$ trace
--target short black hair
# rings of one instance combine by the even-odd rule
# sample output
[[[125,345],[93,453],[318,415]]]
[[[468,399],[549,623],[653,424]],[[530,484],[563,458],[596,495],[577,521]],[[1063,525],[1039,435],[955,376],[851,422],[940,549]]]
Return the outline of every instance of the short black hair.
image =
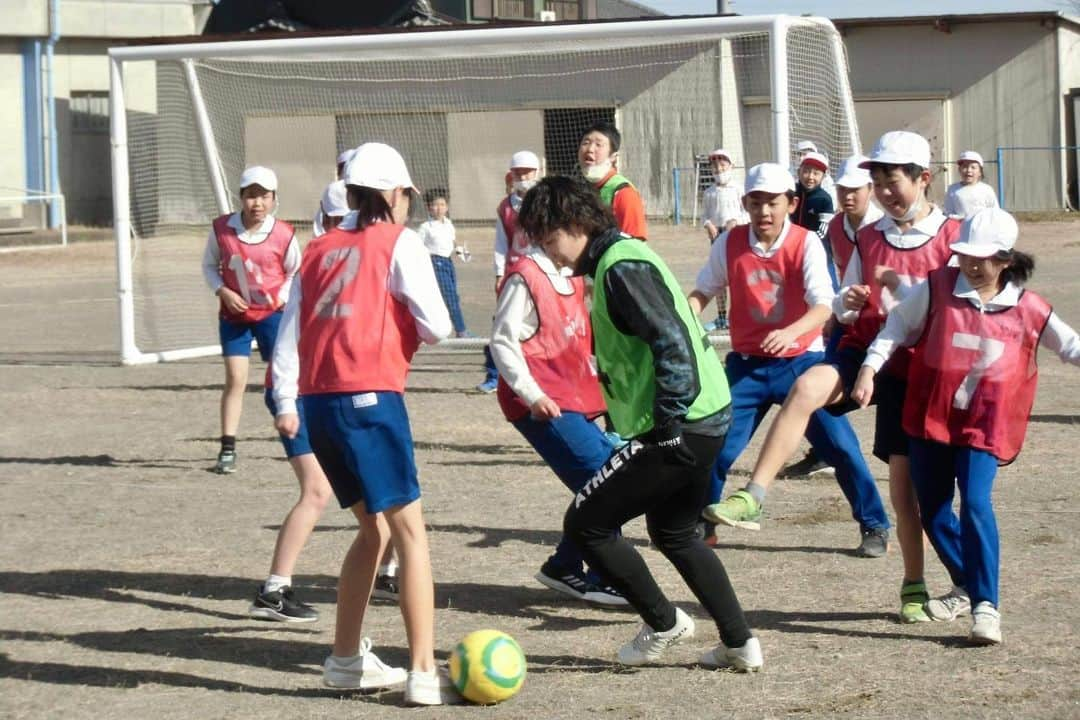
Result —
[[[614,123],[602,120],[593,123],[585,129],[581,136],[582,139],[589,134],[593,132],[599,132],[607,137],[611,146],[610,152],[614,153],[619,150],[621,143],[621,135]]]
[[[445,188],[437,187],[432,187],[424,192],[423,197],[425,205],[429,205],[439,198],[446,199],[449,203],[449,193]]]
[[[364,186],[354,185],[346,185],[349,209],[357,211],[357,229],[362,230],[374,222],[381,220],[393,222],[392,209],[381,191]]]
[[[913,163],[903,164],[894,164],[878,162],[870,162],[868,168],[871,175],[876,171],[880,171],[886,173],[890,172],[894,169],[898,169],[911,180],[915,181],[922,173],[929,169]]]
[[[608,207],[602,203],[596,190],[579,179],[565,176],[550,176],[541,180],[525,194],[517,219],[518,224],[535,245],[551,233],[558,230],[582,232],[591,239],[618,225]]]

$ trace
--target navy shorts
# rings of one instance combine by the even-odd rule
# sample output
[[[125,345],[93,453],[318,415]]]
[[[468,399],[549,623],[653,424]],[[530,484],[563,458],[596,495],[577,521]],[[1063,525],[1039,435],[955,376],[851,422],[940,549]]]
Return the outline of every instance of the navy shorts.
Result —
[[[330,483],[341,507],[346,508],[363,501],[367,512],[372,514],[411,503],[421,497],[413,452],[413,442],[403,395],[396,392],[361,392],[355,393],[312,394],[304,397],[304,415],[312,448]]]
[[[875,421],[875,431],[872,454],[887,464],[890,455],[908,456],[909,452],[909,437],[902,428],[903,409],[907,382],[886,372],[881,372],[874,377],[874,391],[869,404],[877,406]],[[841,415],[859,408],[850,396],[866,354],[864,350],[852,347],[840,347],[827,362],[837,369],[845,396],[844,400],[825,409],[831,414]]]
[[[223,356],[240,356],[249,357],[251,353],[251,345],[253,338],[257,344],[260,356],[265,363],[269,361],[274,347],[282,314],[280,310],[255,323],[237,323],[219,317],[219,337]]]
[[[279,434],[280,439],[285,450],[287,459],[313,452],[308,436],[307,425],[304,417],[303,398],[297,398],[296,405],[300,423],[298,432],[295,438],[289,438],[285,435]],[[272,416],[276,418],[277,410],[276,405],[273,399],[273,392],[272,388],[266,388],[264,395],[265,403]]]

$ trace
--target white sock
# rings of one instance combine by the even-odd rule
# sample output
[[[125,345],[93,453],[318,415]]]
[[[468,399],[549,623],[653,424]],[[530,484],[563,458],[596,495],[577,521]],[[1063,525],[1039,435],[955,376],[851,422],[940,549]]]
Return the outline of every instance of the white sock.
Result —
[[[286,587],[291,586],[291,576],[283,576],[271,574],[268,578],[263,587],[264,592],[274,592]]]

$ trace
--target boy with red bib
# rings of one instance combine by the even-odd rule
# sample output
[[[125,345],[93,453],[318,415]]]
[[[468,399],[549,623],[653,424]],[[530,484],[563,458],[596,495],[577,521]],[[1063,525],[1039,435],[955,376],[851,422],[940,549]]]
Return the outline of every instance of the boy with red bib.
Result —
[[[744,449],[771,405],[781,404],[798,376],[825,358],[821,327],[830,316],[834,294],[824,249],[816,234],[790,220],[798,202],[790,174],[781,164],[765,163],[752,167],[747,175],[744,202],[751,222],[737,226],[717,240],[688,300],[697,314],[712,297],[730,288],[732,299],[729,321],[733,351],[726,358],[725,369],[732,396],[732,424],[713,466],[710,495],[703,514],[707,521],[757,529],[766,489],[753,484],[733,494],[736,499],[720,504],[727,472]],[[860,524],[861,538],[858,554],[865,557],[883,557],[887,548],[889,522],[873,479],[861,455],[857,438],[847,421],[819,410],[811,417],[805,434],[821,455],[837,468],[837,479],[852,508],[853,518]],[[728,511],[735,506],[754,506],[757,512],[734,515]]]
[[[292,226],[275,218],[277,176],[271,169],[253,165],[243,171],[240,180],[241,211],[215,218],[207,242],[202,263],[204,278],[219,300],[219,334],[226,374],[220,405],[221,445],[215,469],[219,474],[236,472],[236,438],[247,381],[251,343],[254,336],[263,361],[269,360],[276,338],[282,308],[288,298],[293,277],[300,264],[300,251]]]
[[[927,603],[926,611],[934,620],[947,621],[970,612],[973,619],[969,640],[976,645],[1001,643],[998,603],[999,538],[990,495],[998,465],[1011,463],[1021,450],[1037,386],[1036,352],[1040,344],[1074,365],[1080,365],[1080,336],[1056,316],[1045,300],[1022,287],[1035,268],[1032,257],[1013,249],[1019,232],[1015,220],[1002,209],[982,209],[964,221],[958,240],[951,246],[960,266],[937,269],[890,313],[887,323],[868,350],[851,397],[864,407],[873,394],[875,375],[901,346],[913,346],[902,426],[911,437],[911,476],[918,498],[922,524],[955,586],[950,594]],[[954,486],[960,493],[960,517],[953,512]]]

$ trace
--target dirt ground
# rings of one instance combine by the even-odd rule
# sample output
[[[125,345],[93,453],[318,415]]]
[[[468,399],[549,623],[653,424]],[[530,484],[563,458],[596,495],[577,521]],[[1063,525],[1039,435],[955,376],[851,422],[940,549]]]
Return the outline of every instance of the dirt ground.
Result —
[[[647,543],[640,521],[626,529],[674,600],[698,620],[698,638],[671,651],[662,666],[629,670],[613,664],[614,651],[639,628],[632,612],[598,610],[559,598],[531,577],[555,545],[568,493],[501,416],[493,397],[472,392],[481,377],[479,353],[421,353],[407,388],[437,586],[437,645],[441,657],[467,631],[493,626],[513,634],[529,657],[528,677],[521,694],[501,706],[405,710],[398,690],[368,695],[335,692],[320,686],[321,665],[332,639],[336,572],[353,532],[349,514],[333,507],[298,562],[296,586],[324,615],[318,624],[295,627],[250,620],[245,614],[256,585],[266,574],[278,526],[297,492],[261,399],[262,364],[253,363],[239,446],[240,471],[229,478],[212,474],[222,369],[216,357],[136,368],[116,365],[115,263],[111,244],[98,242],[0,255],[0,373],[0,717],[215,718],[469,717],[518,718],[1080,717],[1079,465],[1080,373],[1043,352],[1041,384],[1024,454],[999,473],[995,499],[1003,549],[1001,581],[1004,645],[984,650],[964,647],[968,621],[902,627],[893,620],[902,570],[897,547],[878,561],[853,556],[859,533],[831,479],[779,481],[769,497],[762,532],[724,531],[718,549],[764,648],[766,671],[753,677],[706,671],[693,664],[717,634],[671,568]],[[1080,327],[1080,223],[1025,223],[1020,243],[1040,260],[1033,287],[1049,297],[1065,320]],[[489,230],[467,230],[475,261],[458,267],[470,330],[483,335],[492,309]],[[694,228],[654,227],[652,239],[688,289],[706,250],[703,235]],[[370,611],[365,629],[384,661],[403,665],[407,656],[398,609],[382,603]],[[933,592],[948,590],[947,576],[929,551],[926,576]],[[866,447],[872,415],[862,411],[853,418]],[[737,465],[744,472],[758,452],[756,441]],[[874,473],[884,479],[885,467],[871,459]]]

